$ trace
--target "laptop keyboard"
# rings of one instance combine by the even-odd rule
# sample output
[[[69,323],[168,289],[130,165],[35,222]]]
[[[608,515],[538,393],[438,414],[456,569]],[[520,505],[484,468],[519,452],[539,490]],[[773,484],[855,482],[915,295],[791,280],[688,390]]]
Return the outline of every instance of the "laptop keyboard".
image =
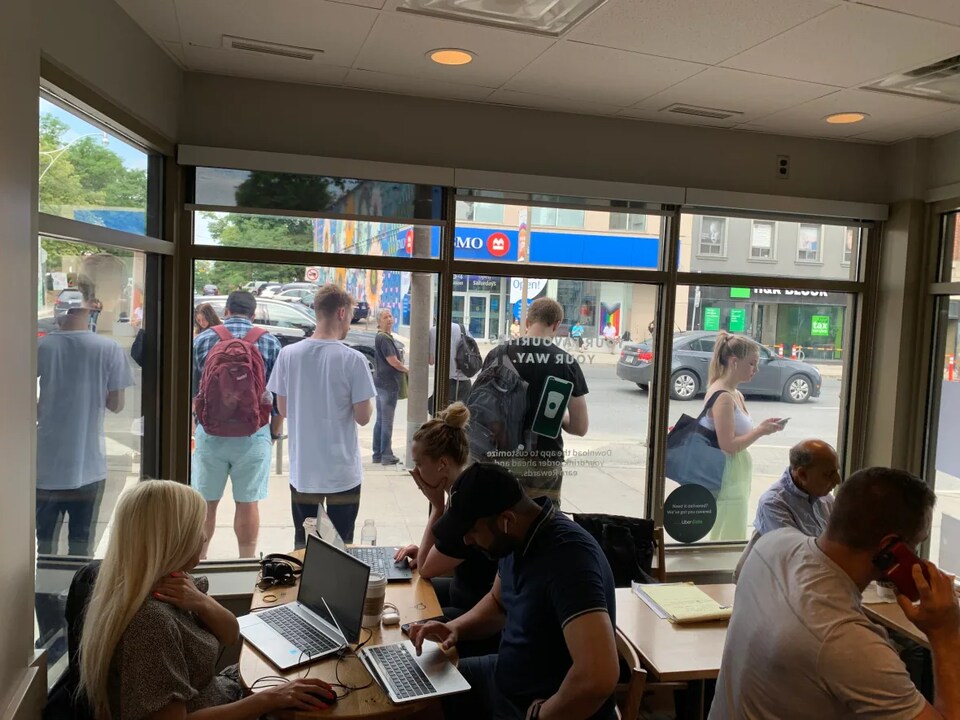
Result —
[[[337,649],[341,646],[329,638],[287,607],[280,607],[272,610],[260,613],[260,618],[299,650],[307,657]]]
[[[393,687],[398,699],[407,699],[435,693],[435,688],[412,657],[404,643],[395,645],[377,646],[369,648],[368,652],[380,663]]]
[[[385,578],[388,577],[388,573],[384,558],[383,548],[377,547],[354,547],[347,549],[349,553],[369,566],[373,573],[379,574]]]

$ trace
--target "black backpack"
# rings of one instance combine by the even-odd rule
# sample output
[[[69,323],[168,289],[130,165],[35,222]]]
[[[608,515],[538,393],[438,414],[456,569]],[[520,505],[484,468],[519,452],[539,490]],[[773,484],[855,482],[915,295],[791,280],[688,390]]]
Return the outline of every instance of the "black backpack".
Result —
[[[461,331],[461,337],[456,349],[455,358],[455,364],[458,370],[469,378],[477,374],[481,369],[483,364],[483,360],[476,340],[468,334],[463,324],[458,324]]]
[[[524,444],[525,423],[528,407],[527,393],[528,383],[519,375],[505,346],[500,346],[489,353],[485,365],[474,382],[467,400],[467,405],[470,411],[470,421],[467,427],[472,457],[478,461],[497,460],[489,454],[494,451],[515,452]]]

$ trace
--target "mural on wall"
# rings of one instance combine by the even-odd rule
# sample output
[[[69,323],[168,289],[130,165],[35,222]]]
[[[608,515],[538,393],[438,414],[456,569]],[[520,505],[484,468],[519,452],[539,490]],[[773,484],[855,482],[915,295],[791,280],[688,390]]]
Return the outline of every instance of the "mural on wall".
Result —
[[[600,329],[602,334],[602,329],[608,322],[613,325],[619,336],[621,329],[621,303],[611,304],[601,303],[601,308],[602,322]]]

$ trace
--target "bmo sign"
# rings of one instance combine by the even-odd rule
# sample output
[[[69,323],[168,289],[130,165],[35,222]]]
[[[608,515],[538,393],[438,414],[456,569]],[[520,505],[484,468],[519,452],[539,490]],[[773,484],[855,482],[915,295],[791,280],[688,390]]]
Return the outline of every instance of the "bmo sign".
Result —
[[[496,260],[516,260],[516,247],[517,231],[503,231],[481,228],[458,228],[454,243],[454,252],[457,259]]]

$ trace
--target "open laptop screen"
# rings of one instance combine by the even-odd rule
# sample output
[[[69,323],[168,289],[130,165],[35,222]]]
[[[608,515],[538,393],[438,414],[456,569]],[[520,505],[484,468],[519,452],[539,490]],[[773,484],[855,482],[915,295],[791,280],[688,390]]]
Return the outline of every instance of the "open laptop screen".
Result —
[[[298,596],[298,601],[331,624],[340,627],[348,643],[358,643],[370,568],[365,563],[311,535],[307,537],[307,543]],[[325,606],[324,601],[336,618],[331,618]]]

